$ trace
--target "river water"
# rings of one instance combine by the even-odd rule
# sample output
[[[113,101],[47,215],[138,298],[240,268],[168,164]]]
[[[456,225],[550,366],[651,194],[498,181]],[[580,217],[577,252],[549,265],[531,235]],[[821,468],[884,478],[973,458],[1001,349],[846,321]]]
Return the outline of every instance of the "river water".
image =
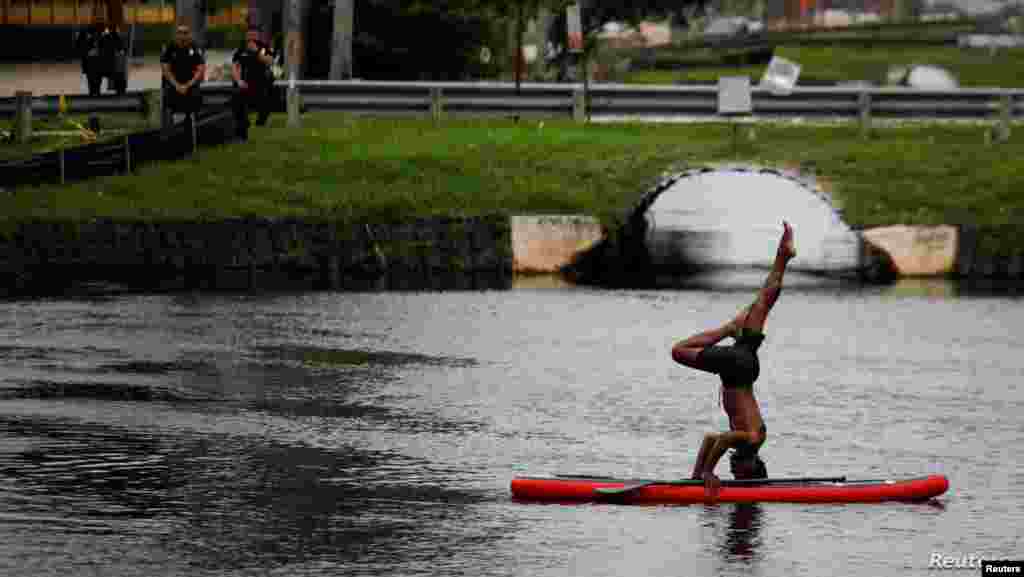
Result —
[[[932,555],[1024,559],[1020,536],[1024,521],[1024,389],[1024,309],[1016,295],[960,293],[945,285],[858,288],[800,286],[786,290],[769,320],[758,389],[770,434],[764,453],[770,475],[875,478],[944,473],[951,490],[933,503],[829,506],[782,504],[654,507],[519,504],[509,499],[509,480],[519,474],[578,473],[665,478],[688,475],[703,432],[724,427],[715,378],[673,364],[668,353],[674,340],[725,321],[752,299],[752,290],[611,291],[573,287],[451,292],[139,295],[0,302],[0,573],[7,575],[581,575],[930,575]]]

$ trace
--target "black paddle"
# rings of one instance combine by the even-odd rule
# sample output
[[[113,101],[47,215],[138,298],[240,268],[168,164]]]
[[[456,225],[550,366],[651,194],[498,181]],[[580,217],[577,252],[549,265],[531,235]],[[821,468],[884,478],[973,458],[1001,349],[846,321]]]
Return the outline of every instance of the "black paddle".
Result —
[[[815,483],[838,483],[846,481],[846,476],[841,477],[826,477],[816,478],[812,477],[798,478],[755,479],[733,480],[720,480],[720,486],[726,487],[761,486],[765,485]],[[594,489],[595,493],[606,495],[620,495],[633,492],[643,487],[655,485],[690,486],[703,486],[705,481],[698,479],[685,479],[681,480],[646,480],[626,483],[624,487],[602,487]],[[598,476],[593,479],[600,479]]]

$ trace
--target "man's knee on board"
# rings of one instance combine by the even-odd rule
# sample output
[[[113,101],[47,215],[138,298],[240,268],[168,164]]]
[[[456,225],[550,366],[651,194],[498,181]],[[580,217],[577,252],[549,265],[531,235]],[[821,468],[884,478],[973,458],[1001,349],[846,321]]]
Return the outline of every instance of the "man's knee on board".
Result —
[[[762,429],[762,430],[753,431],[749,433],[750,437],[750,444],[756,446],[761,446],[765,441],[767,436],[766,431]]]

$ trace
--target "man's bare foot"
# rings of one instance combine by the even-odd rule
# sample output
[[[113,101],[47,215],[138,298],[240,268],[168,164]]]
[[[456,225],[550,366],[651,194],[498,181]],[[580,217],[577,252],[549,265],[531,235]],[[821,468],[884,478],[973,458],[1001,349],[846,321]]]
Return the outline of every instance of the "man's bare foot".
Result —
[[[794,258],[797,254],[794,247],[793,234],[792,228],[788,223],[783,221],[784,231],[779,246],[779,253],[787,260]]]

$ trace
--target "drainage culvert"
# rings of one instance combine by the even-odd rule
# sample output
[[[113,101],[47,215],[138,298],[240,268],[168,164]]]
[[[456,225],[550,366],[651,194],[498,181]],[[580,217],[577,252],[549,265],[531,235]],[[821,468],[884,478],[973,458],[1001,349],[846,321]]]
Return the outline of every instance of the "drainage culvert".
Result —
[[[887,257],[866,244],[861,233],[847,224],[829,195],[811,178],[770,168],[739,166],[695,168],[669,175],[651,188],[625,217],[625,224],[589,251],[580,255],[565,271],[578,282],[604,285],[637,287],[718,282],[737,284],[756,284],[773,262],[784,219],[793,226],[798,255],[788,265],[797,281],[810,283],[889,280],[894,271]]]

